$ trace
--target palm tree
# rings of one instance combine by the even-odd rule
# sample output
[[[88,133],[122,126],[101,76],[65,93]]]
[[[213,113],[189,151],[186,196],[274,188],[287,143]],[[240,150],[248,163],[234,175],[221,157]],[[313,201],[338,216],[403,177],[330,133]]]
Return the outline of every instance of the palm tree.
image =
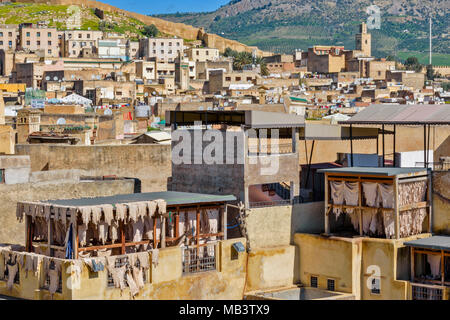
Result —
[[[265,76],[268,75],[269,75],[269,73],[266,62],[265,61],[262,57],[257,57],[253,59],[253,63],[260,66],[261,75]]]
[[[247,52],[240,52],[235,55],[233,63],[233,68],[236,70],[242,70],[245,65],[252,64],[253,62],[253,58],[251,53]]]

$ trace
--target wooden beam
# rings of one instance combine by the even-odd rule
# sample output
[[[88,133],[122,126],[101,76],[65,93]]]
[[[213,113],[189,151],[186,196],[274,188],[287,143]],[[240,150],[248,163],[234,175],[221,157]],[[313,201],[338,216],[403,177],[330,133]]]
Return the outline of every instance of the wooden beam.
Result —
[[[166,218],[164,217],[160,217],[161,221],[161,231],[160,235],[161,237],[161,248],[165,248],[166,246]]]
[[[157,222],[156,218],[157,220],[156,214],[153,218],[153,248],[156,249],[157,247],[157,239],[156,234],[157,226]]]
[[[432,233],[433,229],[433,216],[434,218],[433,211],[433,207],[432,205],[433,201],[432,192],[433,188],[432,181],[432,172],[428,172],[427,192],[428,212],[428,232],[431,233]]]
[[[53,232],[52,223],[53,219],[50,218],[48,222],[48,241],[47,254],[50,258],[52,255],[52,251],[51,246],[53,241],[52,240],[53,236]]]
[[[444,286],[445,278],[445,267],[444,252],[445,251],[441,250],[441,281],[443,286]]]
[[[180,235],[179,224],[179,219],[180,211],[178,206],[177,205],[175,220],[175,236],[177,239]]]
[[[398,239],[400,238],[400,228],[399,223],[400,225],[399,212],[399,199],[398,181],[398,177],[396,177],[395,180],[395,182],[393,186],[394,190],[394,204],[395,232],[395,238]]]
[[[411,282],[414,280],[415,276],[415,248],[413,247],[411,247],[411,272],[410,276]]]
[[[325,215],[324,219],[325,223],[324,229],[325,227],[325,234],[329,234],[330,233],[329,218],[328,206],[329,202],[329,190],[328,173],[325,172],[325,177],[324,192],[325,208],[324,213],[325,211]]]
[[[360,179],[358,182],[358,198],[359,210],[358,208],[359,216],[359,232],[362,237],[363,233],[363,223],[362,204],[362,185]]]
[[[222,212],[222,226],[221,231],[222,231],[224,235],[223,240],[227,240],[227,215],[228,209],[227,211],[227,206],[228,205],[224,204],[224,207],[220,209]]]

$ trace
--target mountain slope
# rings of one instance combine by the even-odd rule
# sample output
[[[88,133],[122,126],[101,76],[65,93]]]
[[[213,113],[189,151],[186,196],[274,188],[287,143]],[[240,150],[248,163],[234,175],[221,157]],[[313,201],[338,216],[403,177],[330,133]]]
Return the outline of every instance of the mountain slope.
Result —
[[[302,0],[235,0],[213,12],[205,13],[186,13],[157,16],[171,21],[187,23],[199,27],[204,27],[206,31],[216,33],[245,43],[249,45],[256,45],[263,50],[288,53],[297,48],[306,48],[314,44],[335,44],[344,45],[349,49],[354,48],[354,34],[358,32],[358,24],[369,17],[365,10],[372,5],[377,5],[381,12],[381,30],[371,30],[373,42],[372,46],[375,56],[397,55],[402,51],[426,52],[428,48],[428,19],[430,12],[433,16],[433,51],[445,54],[450,54],[450,36],[449,16],[450,0],[380,0],[376,1],[368,0],[318,0],[314,1]]]

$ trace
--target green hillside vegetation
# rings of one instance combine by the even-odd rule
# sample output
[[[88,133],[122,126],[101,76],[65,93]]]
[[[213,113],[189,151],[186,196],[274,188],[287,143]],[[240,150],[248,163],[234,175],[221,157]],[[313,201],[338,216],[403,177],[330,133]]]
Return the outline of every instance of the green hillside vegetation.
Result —
[[[358,27],[361,22],[366,21],[368,14],[364,11],[374,1],[362,0],[317,1],[295,0],[235,0],[213,12],[199,13],[181,13],[157,16],[167,20],[205,27],[206,31],[239,41],[248,45],[256,45],[262,50],[283,53],[292,53],[296,48],[305,50],[312,45],[343,45],[350,50],[355,48],[354,35],[359,32]],[[391,2],[375,2],[381,8],[381,28],[371,30],[373,54],[377,57],[396,56],[398,60],[416,53],[422,55],[428,53],[428,14],[433,13],[433,51],[437,53],[434,63],[450,65],[450,34],[448,2],[434,1],[429,0],[417,1],[398,0],[395,4]]]
[[[0,24],[36,23],[42,21],[47,22],[49,27],[55,27],[61,30],[73,29],[73,27],[65,25],[71,14],[67,12],[68,5],[29,4],[27,3],[8,3],[0,6]],[[143,32],[146,25],[142,22],[138,20],[118,13],[106,12],[104,20],[99,19],[94,13],[94,9],[83,8],[79,7],[81,16],[81,30],[100,30],[125,34],[132,39],[137,39],[143,36]]]

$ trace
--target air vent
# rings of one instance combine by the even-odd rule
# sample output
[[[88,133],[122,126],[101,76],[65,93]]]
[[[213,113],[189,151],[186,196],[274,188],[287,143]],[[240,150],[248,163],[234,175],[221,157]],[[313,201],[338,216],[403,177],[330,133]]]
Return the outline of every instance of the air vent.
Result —
[[[317,288],[318,286],[318,278],[314,276],[311,276],[310,280],[311,284],[310,282],[311,287]]]

